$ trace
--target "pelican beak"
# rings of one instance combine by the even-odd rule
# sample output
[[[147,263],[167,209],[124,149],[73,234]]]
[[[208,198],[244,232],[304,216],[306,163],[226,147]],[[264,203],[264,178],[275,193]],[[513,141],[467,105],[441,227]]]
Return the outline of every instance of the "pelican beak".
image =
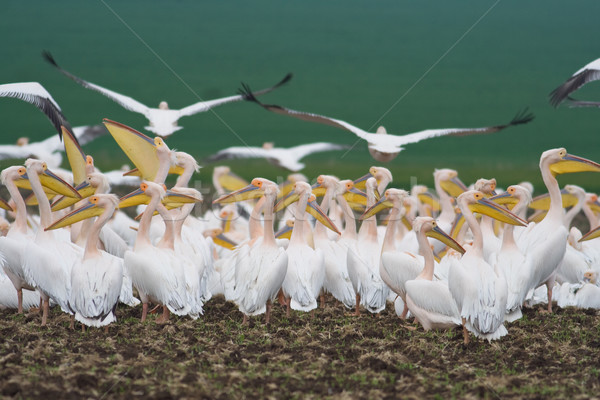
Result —
[[[290,239],[293,229],[294,225],[293,220],[288,220],[290,221],[287,221],[284,227],[279,230],[275,233],[275,237],[279,239]]]
[[[335,232],[339,235],[341,233],[335,225],[319,206],[316,201],[316,196],[311,195],[307,203],[306,211],[314,217],[322,224],[326,227]]]
[[[120,198],[119,204],[119,208],[125,208],[142,204],[147,204],[151,198],[144,192],[139,188]]]
[[[80,199],[65,196],[61,196],[54,201],[51,206],[51,211],[58,211],[66,208],[77,203]],[[87,198],[91,196],[95,193],[96,188],[92,187],[87,181],[84,181],[75,188],[81,196],[83,198]]]
[[[533,222],[538,223],[542,221],[544,219],[548,212],[548,210],[536,210],[532,215],[528,217],[528,222]]]
[[[277,200],[279,200],[287,195],[293,188],[295,183],[289,180],[286,180],[280,185]]]
[[[401,221],[407,230],[410,231],[413,229],[412,223],[406,215],[404,215],[403,217],[402,215]]]
[[[71,132],[63,126],[61,126],[64,147],[67,158],[73,174],[73,181],[77,186],[86,180],[86,167],[87,163],[86,156],[75,138]]]
[[[158,172],[159,164],[156,147],[154,141],[147,136],[125,125],[107,119],[103,119],[104,124],[117,143],[132,162],[139,170],[143,180],[153,180]]]
[[[590,240],[600,237],[600,226],[596,228],[587,233],[583,236],[580,238],[578,242],[581,242]]]
[[[529,205],[529,209],[530,208],[537,210],[549,210],[550,204],[550,197],[548,193],[545,193],[534,198]],[[567,208],[576,205],[578,201],[577,197],[567,191],[568,190],[563,189],[561,191],[562,204],[563,208]]]
[[[230,231],[231,229],[231,224],[233,217],[233,213],[229,213],[226,218],[222,221],[222,229],[223,233],[226,233]]]
[[[312,194],[313,194],[317,197],[321,197],[325,195],[326,191],[326,189],[327,188],[323,187],[322,183],[321,183],[318,182],[311,186],[312,190]]]
[[[428,192],[424,192],[426,193],[419,193],[417,196],[419,200],[420,201],[424,204],[429,205],[434,212],[440,211],[441,207],[439,202],[432,193]]]
[[[264,191],[259,187],[251,184],[238,190],[223,196],[213,201],[213,204],[224,204],[237,202],[247,200],[259,198],[264,194]]]
[[[1,198],[0,199],[0,208],[4,209],[8,211],[14,211],[12,207],[11,207],[7,201]]]
[[[138,168],[135,168],[133,169],[123,173],[123,176],[136,176],[141,178],[142,175]]]
[[[379,199],[379,201],[370,208],[365,211],[364,214],[359,217],[359,220],[364,220],[371,217],[385,209],[393,207],[393,202],[390,201],[384,196]]]
[[[353,187],[345,192],[343,195],[344,199],[350,204],[356,204],[362,206],[366,206],[367,202],[367,197],[366,193],[359,190]]]
[[[465,252],[464,248],[451,237],[447,234],[436,224],[431,231],[426,232],[426,236],[431,237],[438,240],[462,254],[466,253]]]
[[[507,191],[504,192],[493,196],[489,198],[489,199],[497,204],[506,206],[508,209],[512,209],[517,203],[518,205],[519,200],[512,195],[512,194]]]
[[[464,192],[468,190],[466,186],[457,176],[449,180],[440,181],[440,185],[450,196],[457,197]]]
[[[229,171],[229,173],[221,175],[218,180],[220,184],[225,190],[233,192],[241,189],[250,184],[247,181],[233,173]]]
[[[369,178],[374,177],[370,172],[369,173],[353,181],[355,187],[360,190],[365,190],[366,188],[366,182]]]
[[[297,194],[295,190],[291,190],[288,194],[275,204],[273,211],[275,213],[280,211],[299,200],[299,195]]]
[[[70,197],[74,197],[80,199],[82,198],[75,188],[74,188],[51,171],[47,168],[39,177],[41,184],[56,193],[62,195]]]
[[[171,190],[167,190],[166,195],[162,198],[161,202],[169,209],[177,208],[182,206],[186,204],[194,203],[203,201],[203,199],[187,195]]]
[[[597,200],[594,201],[587,204],[594,213],[599,213],[600,211],[600,202]]]
[[[233,250],[239,245],[233,241],[227,237],[227,236],[222,233],[219,233],[219,234],[213,237],[212,239],[215,244],[230,250]]]
[[[489,216],[499,221],[514,225],[521,226],[526,226],[528,223],[506,209],[484,197],[482,197],[474,203],[469,205],[470,211],[475,212]]]
[[[85,219],[101,215],[104,211],[104,208],[99,207],[93,203],[89,202],[87,204],[70,213],[64,217],[55,222],[46,228],[44,230],[52,230],[64,227],[80,221]]]
[[[462,213],[457,213],[451,229],[450,236],[455,239],[456,239],[465,222],[465,219]]]
[[[569,154],[566,154],[561,160],[555,163],[550,165],[550,170],[554,176],[560,174],[580,172],[600,172],[600,164],[590,160]]]

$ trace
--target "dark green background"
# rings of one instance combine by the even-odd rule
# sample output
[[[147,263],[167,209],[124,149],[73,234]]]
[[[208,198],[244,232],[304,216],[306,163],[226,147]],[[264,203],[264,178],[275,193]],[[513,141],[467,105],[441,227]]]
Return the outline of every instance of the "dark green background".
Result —
[[[583,65],[600,56],[598,49],[600,2],[596,1],[407,1],[205,1],[4,1],[2,7],[0,30],[2,41],[1,82],[40,81],[52,94],[74,126],[98,123],[106,117],[143,131],[146,121],[143,116],[127,111],[101,95],[78,86],[41,60],[41,50],[49,49],[64,68],[92,82],[130,96],[152,107],[166,99],[172,108],[179,108],[197,101],[234,94],[243,80],[256,89],[274,84],[289,71],[296,75],[289,85],[263,97],[263,101],[343,119],[367,130],[381,123],[392,133],[402,134],[429,128],[474,127],[508,122],[517,111],[527,106],[537,115],[533,123],[488,136],[434,139],[411,145],[386,167],[392,170],[396,186],[407,186],[411,179],[431,185],[433,168],[455,167],[467,184],[479,177],[497,177],[502,187],[528,178],[542,191],[537,165],[541,151],[562,145],[571,153],[600,161],[599,109],[553,109],[547,102],[548,93]],[[352,144],[357,140],[350,133],[269,113],[250,103],[237,103],[179,120],[184,129],[167,139],[168,146],[189,152],[199,160],[224,147],[242,144],[237,135],[250,145],[259,145],[268,140],[285,147],[318,140]],[[40,140],[53,132],[46,118],[29,105],[12,99],[0,99],[2,142],[13,143],[20,135]],[[308,157],[305,172],[309,177],[330,172],[346,179],[361,175],[374,163],[362,140],[351,153],[336,152]],[[127,160],[110,136],[85,147],[101,168],[116,168]],[[236,172],[247,178],[259,175],[272,179],[288,174],[260,160],[230,162]],[[600,176],[589,173],[562,177],[560,183],[579,183],[589,190],[600,190]],[[591,84],[576,94],[579,98],[600,100],[600,84]],[[213,168],[208,164],[197,179],[207,180]]]

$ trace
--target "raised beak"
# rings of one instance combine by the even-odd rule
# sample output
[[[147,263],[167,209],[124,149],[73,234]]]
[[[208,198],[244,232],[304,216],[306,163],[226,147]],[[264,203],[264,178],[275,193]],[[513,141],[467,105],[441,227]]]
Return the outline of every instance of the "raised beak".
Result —
[[[154,141],[147,136],[125,125],[107,119],[103,119],[104,124],[117,143],[132,162],[140,171],[142,179],[152,181],[156,176],[159,166],[159,161],[156,148]]]
[[[307,204],[306,211],[314,217],[322,224],[326,227],[340,235],[341,233],[335,225],[319,206],[316,201],[316,197],[314,198],[310,198]]]
[[[581,242],[590,240],[600,237],[600,226],[599,226],[587,233],[583,236],[580,238],[578,242]]]
[[[503,207],[484,197],[478,200],[474,203],[469,205],[470,210],[473,212],[477,212],[491,217],[499,221],[514,225],[521,226],[526,226],[527,222],[523,220]]]
[[[466,253],[465,252],[464,248],[451,237],[447,234],[440,228],[436,225],[431,231],[426,232],[426,236],[431,237],[438,240],[462,254]]]
[[[79,185],[86,180],[86,156],[79,144],[71,132],[63,126],[61,126],[64,148],[73,176],[73,181],[75,185]]]
[[[467,187],[457,176],[449,180],[440,181],[440,185],[450,196],[457,197],[461,194],[467,191]]]
[[[42,185],[50,189],[55,193],[70,197],[81,199],[81,195],[77,191],[76,189],[48,169],[46,169],[43,173],[38,176]]]
[[[360,190],[366,190],[366,182],[369,178],[374,177],[370,172],[369,173],[353,181],[355,187]]]
[[[250,184],[250,185],[238,190],[223,196],[213,201],[213,204],[224,204],[237,202],[247,200],[259,198],[265,193],[260,187]]]
[[[393,207],[393,202],[390,201],[384,196],[379,199],[379,201],[370,208],[365,211],[359,218],[359,220],[364,220],[371,217],[385,209]]]
[[[89,203],[72,212],[50,225],[44,230],[51,230],[61,228],[67,226],[85,219],[101,215],[104,211],[104,208],[98,207],[96,204]]]
[[[1,198],[0,199],[0,208],[4,209],[8,211],[14,211],[12,207],[11,207],[7,201]]]
[[[240,190],[250,184],[247,181],[233,173],[229,171],[229,173],[221,175],[218,179],[221,186],[226,190],[232,192]]]
[[[426,204],[430,206],[432,210],[432,211],[436,212],[440,211],[441,207],[439,202],[437,198],[431,193],[430,192],[426,192],[424,193],[419,193],[417,196],[419,200],[420,201],[424,204]]]
[[[561,160],[555,163],[550,165],[550,170],[553,175],[563,174],[567,173],[584,172],[600,172],[600,164],[590,160],[569,154],[566,154]]]
[[[51,206],[51,211],[58,211],[66,208],[77,203],[80,199],[65,196],[61,196],[54,201]],[[75,188],[82,198],[86,198],[92,196],[95,192],[96,188],[92,187],[87,181],[84,181]]]
[[[545,193],[534,198],[529,205],[529,208],[540,210],[549,210],[550,204],[550,197],[548,193]],[[578,201],[577,197],[573,195],[563,188],[561,191],[562,204],[563,208],[567,208],[576,205]]]
[[[279,201],[275,204],[273,211],[275,213],[280,211],[299,200],[299,195],[294,191],[296,190],[292,190],[285,196]]]

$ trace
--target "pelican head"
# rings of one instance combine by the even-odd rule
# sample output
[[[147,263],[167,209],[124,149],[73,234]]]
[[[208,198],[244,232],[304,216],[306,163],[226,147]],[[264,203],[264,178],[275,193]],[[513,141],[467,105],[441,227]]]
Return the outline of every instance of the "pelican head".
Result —
[[[236,202],[246,200],[259,198],[265,195],[269,195],[276,194],[278,190],[277,185],[272,181],[262,178],[254,178],[249,185],[231,193],[224,195],[213,201],[213,204],[223,204]]]
[[[17,140],[16,144],[21,147],[26,146],[29,144],[29,138],[27,137],[21,137]]]
[[[588,283],[596,285],[597,281],[597,273],[594,271],[586,271],[584,274],[583,280]]]
[[[465,252],[464,248],[438,226],[434,218],[426,216],[421,216],[415,218],[413,222],[413,230],[418,234],[422,232],[427,236],[438,240],[455,250],[462,254],[466,253]]]
[[[489,216],[499,221],[514,225],[522,226],[526,226],[528,223],[512,213],[505,208],[486,198],[485,194],[479,191],[474,190],[470,190],[460,195],[457,199],[457,203],[464,215],[467,209],[468,210]]]
[[[198,164],[195,158],[189,154],[184,152],[174,152],[175,160],[175,164],[180,167],[184,169],[188,168],[198,172],[201,168]]]
[[[556,148],[543,152],[540,159],[540,169],[544,170],[548,167],[554,176],[559,174],[590,171],[591,172],[600,172],[600,164],[590,160],[569,154],[565,148]]]
[[[520,185],[510,185],[506,191],[500,194],[494,196],[489,199],[493,201],[498,204],[507,206],[511,210],[517,203],[524,202],[527,206],[532,201],[531,192],[526,188]]]
[[[453,197],[457,197],[464,192],[467,191],[467,187],[458,177],[458,171],[451,169],[436,169],[434,172],[434,181],[440,184],[441,189]]]
[[[402,209],[404,203],[404,199],[408,197],[409,193],[405,190],[392,188],[386,190],[384,194],[379,200],[378,202],[364,212],[364,214],[358,219],[362,220],[366,219],[388,208],[393,208]]]
[[[30,158],[25,161],[26,173],[21,175],[23,179],[14,182],[19,187],[31,189],[31,185],[28,181],[29,177],[34,174],[38,176],[39,180],[43,187],[50,191],[51,194],[57,194],[81,199],[81,195],[74,188],[53,172],[48,169],[46,162]]]
[[[320,175],[317,177],[317,181],[312,187],[312,193],[318,196],[323,196],[327,189],[336,189],[339,179],[334,176],[330,175]]]
[[[70,213],[52,224],[44,230],[52,230],[67,226],[80,221],[86,219],[98,216],[102,214],[107,210],[113,211],[119,206],[119,200],[117,196],[113,194],[98,194],[88,198],[88,203]]]
[[[167,102],[165,101],[161,101],[158,106],[159,109],[162,110],[169,110],[169,107]]]
[[[264,142],[262,146],[263,149],[266,150],[272,150],[274,147],[274,142]]]
[[[494,196],[497,194],[495,190],[496,188],[496,180],[495,178],[489,179],[481,178],[476,181],[476,182],[473,189],[481,192],[485,194],[489,197]]]

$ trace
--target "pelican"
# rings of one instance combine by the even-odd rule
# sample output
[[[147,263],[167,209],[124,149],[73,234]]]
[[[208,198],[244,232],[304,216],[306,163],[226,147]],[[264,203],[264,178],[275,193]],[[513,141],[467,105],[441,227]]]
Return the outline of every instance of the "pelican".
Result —
[[[161,101],[157,108],[152,108],[145,105],[132,98],[102,87],[82,79],[61,68],[56,62],[53,57],[49,52],[43,52],[44,59],[56,68],[63,74],[85,88],[99,92],[128,110],[142,114],[148,119],[150,125],[145,127],[148,131],[152,132],[159,136],[165,138],[183,128],[177,125],[178,120],[182,117],[189,116],[202,112],[206,112],[215,107],[232,102],[240,101],[245,99],[245,95],[237,95],[206,101],[199,102],[178,110],[170,109],[166,101]],[[290,73],[286,77],[274,86],[255,92],[254,95],[260,95],[271,91],[286,83],[293,77]]]
[[[76,320],[87,326],[99,327],[108,325],[116,320],[115,312],[122,286],[123,276],[123,260],[99,249],[101,229],[112,216],[119,203],[117,196],[113,194],[98,194],[88,198],[88,204],[84,205],[51,225],[47,229],[56,229],[87,218],[98,216],[88,234],[83,257],[75,259],[71,271],[70,281],[71,290],[68,305]]]
[[[597,279],[598,275],[598,271],[586,271],[582,282],[576,283],[564,283],[560,286],[558,299],[557,300],[557,305],[562,308],[572,306],[585,309],[600,309],[600,290],[599,283]]]
[[[51,122],[58,133],[59,137],[62,137],[61,125],[71,130],[70,125],[63,114],[60,107],[42,85],[37,82],[24,82],[22,83],[13,83],[0,85],[0,97],[10,97],[22,100],[32,104],[45,114]]]
[[[461,136],[477,134],[484,134],[496,132],[504,129],[508,127],[528,123],[534,118],[533,114],[527,112],[526,110],[517,114],[508,124],[478,128],[459,128],[431,129],[408,134],[400,136],[388,134],[384,127],[380,126],[375,133],[370,133],[359,128],[344,121],[316,114],[289,109],[276,105],[267,105],[262,103],[254,96],[247,85],[243,85],[243,90],[239,91],[247,97],[245,99],[256,103],[269,111],[297,118],[302,120],[319,123],[339,128],[353,133],[358,137],[367,141],[370,154],[376,160],[382,162],[388,162],[394,159],[400,151],[404,150],[405,145],[419,142],[423,140],[447,135],[454,136]]]
[[[274,147],[273,142],[265,142],[262,147],[247,147],[235,146],[224,149],[204,160],[208,163],[229,159],[242,158],[264,158],[272,164],[279,167],[292,171],[299,171],[305,168],[305,164],[300,162],[301,159],[313,153],[330,151],[348,149],[350,146],[331,143],[319,142],[300,145],[288,148],[278,147]]]
[[[434,219],[430,217],[417,217],[413,223],[413,229],[417,234],[420,246],[420,251],[424,258],[424,266],[422,271],[414,280],[410,280],[405,283],[406,297],[408,308],[426,331],[432,329],[447,329],[461,325],[460,313],[454,300],[449,290],[447,282],[433,281],[434,269],[434,255],[426,236],[436,238],[464,255],[465,250],[456,242],[438,227]]]
[[[552,290],[554,283],[556,270],[563,259],[566,251],[568,232],[564,224],[564,210],[562,206],[562,198],[556,175],[567,173],[581,172],[585,171],[600,172],[600,164],[583,158],[568,154],[565,148],[555,148],[542,153],[539,164],[542,177],[548,191],[550,199],[550,204],[548,212],[544,219],[531,228],[523,232],[519,238],[517,243],[520,249],[526,254],[531,253],[533,265],[532,269],[533,273],[529,278],[528,287],[530,291],[546,283],[548,294],[548,311],[552,312]]]
[[[600,79],[600,59],[596,59],[575,72],[570,78],[550,93],[550,102],[555,108],[566,99],[573,100],[568,96],[573,92],[588,83]],[[600,106],[600,102],[582,102],[575,100],[569,103],[573,106],[593,106],[597,107]]]
[[[235,287],[234,298],[240,310],[244,315],[245,324],[249,315],[258,315],[266,312],[265,321],[269,324],[272,299],[276,296],[280,289],[286,276],[288,261],[288,256],[284,249],[278,246],[275,240],[273,225],[274,221],[273,208],[277,196],[278,188],[274,182],[261,178],[256,178],[246,187],[214,200],[214,203],[228,203],[261,197],[252,213],[258,214],[264,206],[264,233],[261,239],[256,237],[239,249],[235,269]]]
[[[43,140],[31,143],[27,137],[20,137],[15,145],[0,145],[0,160],[35,158],[46,162],[49,168],[59,168],[63,159],[61,153],[64,149],[63,145],[55,134]],[[83,126],[73,128],[73,134],[78,142],[83,145],[106,133],[106,130],[99,124],[94,126]]]
[[[468,330],[472,332],[477,336],[489,341],[498,339],[508,333],[503,324],[507,301],[507,284],[505,279],[497,274],[492,266],[486,262],[483,256],[483,235],[473,212],[478,212],[504,222],[523,226],[527,223],[504,208],[486,199],[483,193],[472,190],[461,194],[457,199],[457,203],[467,223],[473,234],[473,245],[468,249],[460,260],[451,264],[449,269],[448,284],[452,296],[456,302],[461,316],[465,345],[469,342]]]

